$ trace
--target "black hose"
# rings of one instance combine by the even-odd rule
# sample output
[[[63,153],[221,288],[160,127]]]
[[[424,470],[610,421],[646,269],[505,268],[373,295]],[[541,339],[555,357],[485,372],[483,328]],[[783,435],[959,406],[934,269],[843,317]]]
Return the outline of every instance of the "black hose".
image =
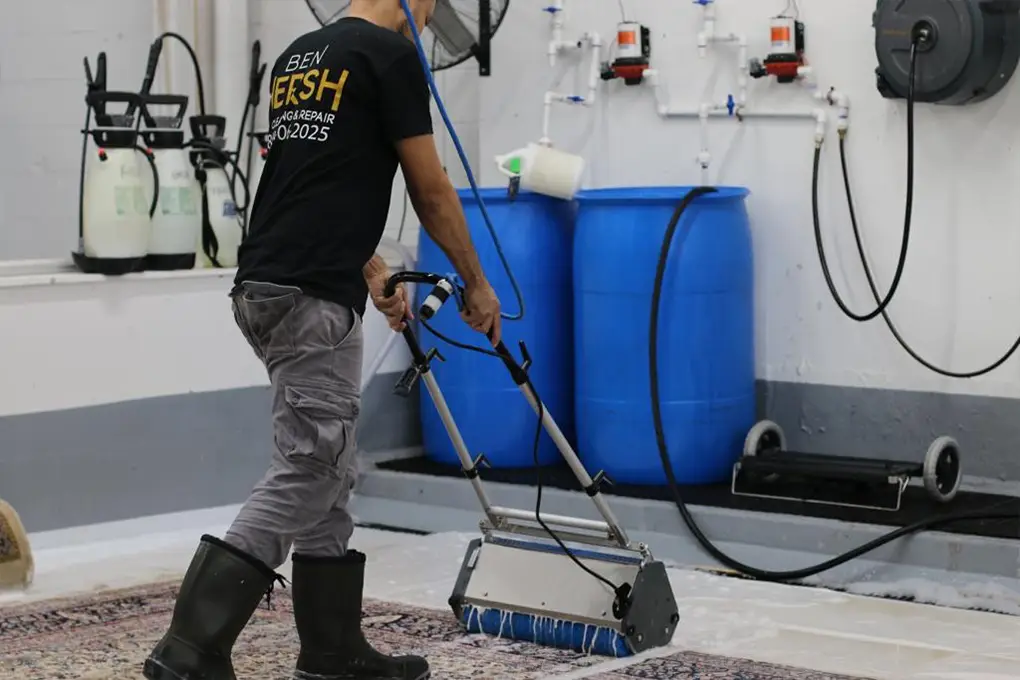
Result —
[[[835,568],[902,537],[960,521],[982,519],[989,520],[1016,519],[1016,512],[998,512],[999,507],[1015,503],[1014,499],[997,503],[985,509],[959,513],[950,513],[925,519],[890,532],[843,554],[814,566],[785,571],[764,570],[745,564],[726,554],[712,543],[701,530],[682,497],[669,457],[662,417],[659,393],[658,358],[658,339],[659,311],[664,277],[673,238],[684,212],[698,197],[717,191],[711,187],[697,187],[688,193],[678,205],[668,225],[658,260],[653,287],[649,336],[649,372],[653,421],[659,454],[672,496],[685,524],[699,544],[721,564],[745,575],[759,580],[784,582],[800,580]]]
[[[983,368],[965,372],[956,372],[943,369],[926,360],[908,344],[894,324],[887,311],[883,310],[881,315],[892,335],[903,350],[922,366],[945,377],[967,379],[978,377],[989,373],[998,368],[1011,358],[1020,347],[1020,336],[1016,339],[1006,352],[995,361]],[[861,235],[854,208],[847,166],[844,140],[840,139],[839,148],[842,173],[850,214],[852,229],[857,249],[871,293],[877,302],[880,297],[873,275],[865,254]],[[815,176],[813,183],[817,185],[819,151],[815,151]],[[823,268],[828,268],[823,261]]]
[[[151,201],[149,212],[150,219],[154,216],[158,204],[160,188],[160,179],[158,170],[153,153],[143,146],[136,144],[134,148],[143,154],[147,161],[153,176],[154,183],[153,194]]]
[[[827,261],[821,235],[818,193],[819,167],[821,147],[816,145],[812,186],[812,207],[814,234],[818,255],[826,285],[839,309],[848,317],[854,321],[863,322],[869,321],[884,313],[898,289],[904,269],[908,250],[913,211],[914,177],[914,122],[915,78],[917,59],[918,44],[916,38],[911,47],[907,101],[907,182],[905,216],[900,252],[895,273],[889,291],[884,299],[876,299],[877,307],[867,314],[858,314],[850,310],[835,287]]]
[[[83,130],[83,141],[81,153],[79,187],[79,204],[78,209],[79,215],[79,240],[84,240],[84,199],[87,153],[89,138],[89,130],[91,119],[92,107],[88,105]]]
[[[188,53],[193,65],[199,104],[200,115],[206,116],[206,108],[204,82],[201,69],[197,55],[188,40],[178,33],[170,31],[160,35],[156,40],[161,40],[165,38],[173,38],[183,45]]]

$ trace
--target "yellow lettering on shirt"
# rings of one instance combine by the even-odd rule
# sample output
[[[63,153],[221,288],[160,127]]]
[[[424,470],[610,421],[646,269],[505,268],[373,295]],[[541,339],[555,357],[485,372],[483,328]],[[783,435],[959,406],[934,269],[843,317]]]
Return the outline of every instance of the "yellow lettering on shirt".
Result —
[[[298,96],[301,100],[306,101],[315,93],[316,89],[315,82],[321,72],[317,69],[311,69],[304,74],[303,83],[305,87],[304,91],[299,93]]]
[[[331,110],[335,112],[338,110],[341,100],[345,84],[348,77],[349,73],[346,69],[341,72],[339,79],[335,82],[328,81],[329,69],[324,69],[321,78],[315,100],[321,103],[325,89],[329,89],[334,91],[333,100],[331,106]]]
[[[334,81],[329,80],[330,69],[314,69],[279,76],[273,80],[271,108],[275,110],[287,107],[298,107],[314,97],[315,102],[321,103],[328,97],[328,93],[332,93],[332,97],[329,107],[334,112],[338,111],[342,98],[349,71],[345,69],[341,72],[338,79]]]

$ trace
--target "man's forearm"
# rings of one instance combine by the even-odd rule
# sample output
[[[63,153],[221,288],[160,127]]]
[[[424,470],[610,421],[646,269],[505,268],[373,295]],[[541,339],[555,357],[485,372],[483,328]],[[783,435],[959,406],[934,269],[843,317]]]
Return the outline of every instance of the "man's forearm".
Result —
[[[363,268],[363,277],[368,280],[381,274],[387,274],[389,270],[383,258],[376,253]]]
[[[449,192],[444,192],[432,199],[415,200],[415,209],[422,221],[423,228],[448,258],[465,285],[474,285],[485,279],[475,248],[472,243],[463,210],[455,191],[450,187]]]

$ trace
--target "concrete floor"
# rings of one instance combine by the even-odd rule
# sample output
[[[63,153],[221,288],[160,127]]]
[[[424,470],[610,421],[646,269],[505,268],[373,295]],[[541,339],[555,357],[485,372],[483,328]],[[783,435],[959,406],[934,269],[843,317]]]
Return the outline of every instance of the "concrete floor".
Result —
[[[791,665],[829,672],[892,680],[1015,680],[1020,677],[1020,618],[863,597],[816,589],[742,581],[679,568],[671,570],[671,578],[681,609],[681,626],[672,644],[677,648]],[[0,606],[97,590],[133,586],[182,575],[201,533],[222,534],[237,508],[228,507],[36,534],[32,538],[37,557],[36,581],[28,591],[0,593]],[[422,536],[359,529],[352,545],[369,554],[366,597],[443,609],[470,534],[444,533]],[[581,678],[631,661],[615,661],[558,678]]]

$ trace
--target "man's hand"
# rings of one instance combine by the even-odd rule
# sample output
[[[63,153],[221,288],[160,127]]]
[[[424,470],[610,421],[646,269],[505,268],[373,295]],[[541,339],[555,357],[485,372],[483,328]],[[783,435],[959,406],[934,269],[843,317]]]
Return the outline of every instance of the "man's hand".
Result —
[[[464,297],[465,308],[461,315],[464,321],[473,329],[487,335],[494,347],[501,341],[501,308],[500,303],[492,287],[486,280],[482,279],[478,282],[465,288]]]
[[[385,286],[390,277],[390,272],[384,261],[377,256],[364,268],[364,276],[369,289],[370,296],[375,307],[387,317],[387,321],[391,329],[398,332],[402,332],[406,326],[405,320],[413,319],[413,314],[409,303],[404,285],[399,283],[393,296],[385,297]]]

